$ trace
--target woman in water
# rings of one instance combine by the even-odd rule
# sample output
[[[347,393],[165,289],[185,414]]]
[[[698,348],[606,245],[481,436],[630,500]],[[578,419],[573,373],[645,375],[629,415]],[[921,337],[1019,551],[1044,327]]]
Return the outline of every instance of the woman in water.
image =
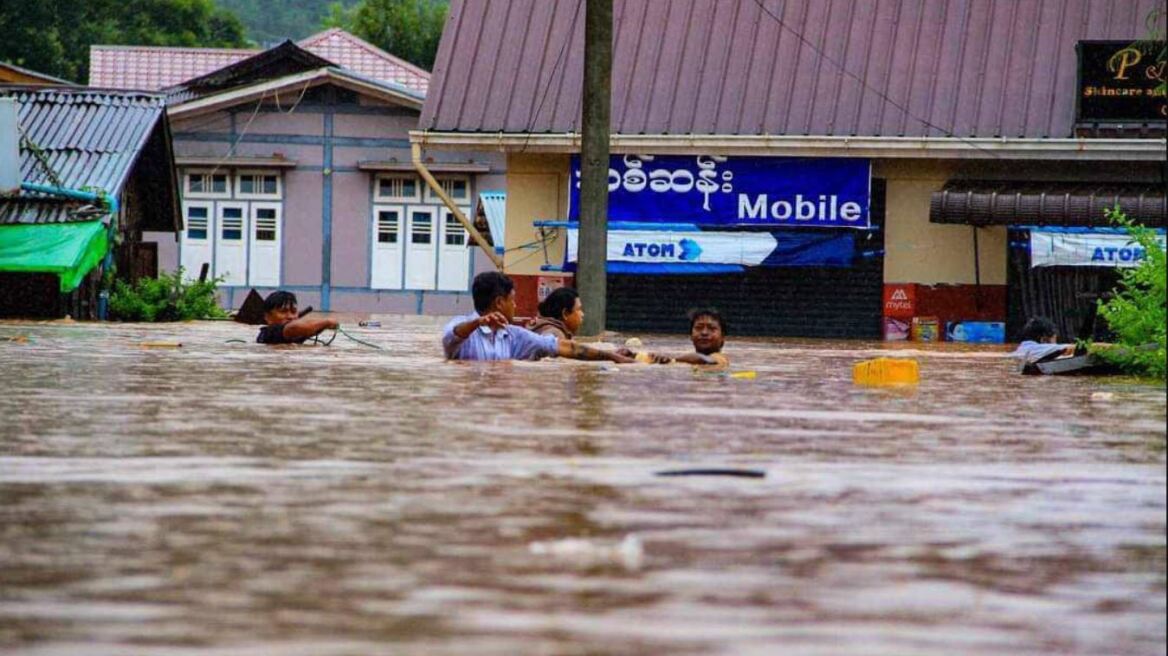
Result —
[[[566,287],[560,287],[552,292],[544,301],[539,304],[539,316],[528,328],[534,332],[545,335],[551,334],[563,339],[572,339],[582,323],[584,315],[581,301],[576,290]]]

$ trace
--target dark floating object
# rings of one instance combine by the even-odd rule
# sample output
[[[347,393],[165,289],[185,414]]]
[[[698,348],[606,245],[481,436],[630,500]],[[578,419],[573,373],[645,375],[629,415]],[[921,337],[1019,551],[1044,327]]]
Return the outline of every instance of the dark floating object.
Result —
[[[655,472],[655,475],[666,477],[691,476],[721,476],[751,478],[765,478],[767,473],[763,470],[722,468],[696,468],[692,469],[667,470]]]
[[[1029,375],[1110,375],[1120,373],[1117,367],[1091,354],[1084,354],[1071,357],[1054,359],[1035,363],[1027,363],[1022,369],[1022,374]]]
[[[238,322],[251,325],[262,325],[264,322],[264,300],[255,289],[251,289],[234,318]]]

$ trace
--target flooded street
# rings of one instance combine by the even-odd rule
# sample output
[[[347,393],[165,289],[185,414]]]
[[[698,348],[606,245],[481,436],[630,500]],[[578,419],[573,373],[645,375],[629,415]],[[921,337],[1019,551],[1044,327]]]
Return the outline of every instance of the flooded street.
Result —
[[[346,330],[387,350],[376,351],[340,336],[330,347],[272,348],[251,344],[256,330],[228,322],[153,325],[0,323],[0,650],[6,654],[791,654],[1164,654],[1166,636],[1165,389],[1130,379],[1020,377],[998,347],[903,349],[920,360],[922,384],[913,390],[863,389],[851,384],[851,365],[888,348],[877,343],[728,339],[734,369],[757,371],[754,380],[693,373],[690,368],[565,362],[473,364],[442,361],[438,319],[382,317],[384,327]],[[763,469],[766,478],[656,476],[659,471],[702,467]],[[642,336],[648,348],[677,351],[688,344],[678,337]],[[147,341],[182,341],[182,349],[141,347]]]

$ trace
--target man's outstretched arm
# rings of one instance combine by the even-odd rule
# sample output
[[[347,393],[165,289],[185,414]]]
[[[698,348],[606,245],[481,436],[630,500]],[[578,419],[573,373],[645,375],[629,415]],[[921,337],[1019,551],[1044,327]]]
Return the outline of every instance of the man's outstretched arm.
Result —
[[[616,363],[633,363],[633,359],[615,352],[594,348],[580,344],[572,340],[562,339],[557,339],[557,354],[562,357],[580,360],[599,361],[610,361]]]
[[[314,337],[326,329],[335,329],[339,327],[339,321],[329,318],[309,318],[305,317],[288,322],[283,329],[283,335],[286,340],[296,340],[304,338]]]

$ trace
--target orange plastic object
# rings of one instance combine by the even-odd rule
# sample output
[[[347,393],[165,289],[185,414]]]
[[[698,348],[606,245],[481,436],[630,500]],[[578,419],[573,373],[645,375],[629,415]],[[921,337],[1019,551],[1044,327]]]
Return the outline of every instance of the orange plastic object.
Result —
[[[914,385],[919,383],[919,366],[917,361],[909,359],[878,358],[857,363],[853,369],[853,383],[860,385],[876,386],[893,385]]]

